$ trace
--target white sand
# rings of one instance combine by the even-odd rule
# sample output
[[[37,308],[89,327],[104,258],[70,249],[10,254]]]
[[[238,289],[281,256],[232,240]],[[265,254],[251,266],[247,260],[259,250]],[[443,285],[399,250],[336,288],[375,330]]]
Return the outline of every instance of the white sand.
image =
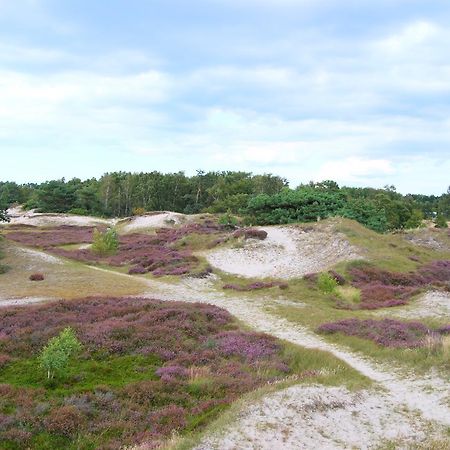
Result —
[[[211,265],[226,272],[246,277],[272,277],[288,279],[302,276],[309,273],[322,271],[340,261],[362,258],[356,248],[350,245],[343,235],[329,230],[306,232],[299,228],[286,226],[274,226],[260,228],[268,233],[267,238],[263,241],[251,239],[245,241],[243,248],[227,249],[221,249],[210,252],[206,256]]]
[[[186,221],[186,216],[183,214],[172,212],[167,211],[156,214],[152,214],[134,217],[126,219],[121,223],[128,222],[123,228],[125,232],[129,232],[134,231],[141,229],[166,227],[172,225],[178,225]]]
[[[26,211],[19,207],[9,208],[7,212],[10,219],[10,224],[19,224],[37,226],[57,226],[62,225],[85,226],[94,226],[103,224],[108,225],[114,225],[117,219],[103,219],[94,217],[65,214],[58,214],[36,213],[34,210]],[[0,222],[0,225],[6,226],[9,224]]]
[[[325,387],[324,386],[294,386],[265,397],[261,400],[244,407],[235,423],[227,427],[218,434],[206,438],[194,450],[275,449],[366,449],[379,447],[380,439],[393,440],[401,439],[405,441],[416,442],[426,438],[425,427],[420,421],[414,420],[403,412],[396,411],[395,406],[386,395],[373,391],[353,393],[342,387]]]
[[[378,311],[377,315],[402,317],[403,318],[422,318],[426,317],[437,318],[446,318],[450,320],[450,292],[433,291],[429,291],[418,299],[412,302],[407,306],[400,309],[396,308],[391,308]]]

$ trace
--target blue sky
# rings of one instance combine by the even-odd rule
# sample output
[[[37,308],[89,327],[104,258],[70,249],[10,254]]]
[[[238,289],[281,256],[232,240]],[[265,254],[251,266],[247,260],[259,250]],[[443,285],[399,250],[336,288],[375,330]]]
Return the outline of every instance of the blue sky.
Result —
[[[274,173],[287,177],[293,185],[311,180],[334,179],[341,184],[380,187],[393,183],[400,192],[443,193],[450,183],[450,2],[437,0],[213,0],[207,1],[95,0],[0,0],[0,180],[35,181],[64,177],[89,178],[112,170],[141,171],[180,171],[192,174],[197,170],[244,170],[256,173]]]

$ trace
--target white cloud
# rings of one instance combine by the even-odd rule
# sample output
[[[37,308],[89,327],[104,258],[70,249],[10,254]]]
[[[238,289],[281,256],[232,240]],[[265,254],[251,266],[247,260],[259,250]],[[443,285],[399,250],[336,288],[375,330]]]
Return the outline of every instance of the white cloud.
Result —
[[[349,182],[361,181],[361,179],[374,178],[378,178],[394,174],[395,172],[392,162],[386,159],[365,159],[354,157],[341,160],[336,160],[325,163],[321,168],[315,178],[317,180],[323,180],[328,179]]]

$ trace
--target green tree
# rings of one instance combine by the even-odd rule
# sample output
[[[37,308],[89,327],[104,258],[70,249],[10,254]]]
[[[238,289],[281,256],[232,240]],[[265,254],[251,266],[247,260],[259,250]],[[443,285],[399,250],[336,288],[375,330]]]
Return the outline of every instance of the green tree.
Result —
[[[438,215],[435,220],[435,227],[438,228],[446,228],[448,227],[447,220],[444,216],[445,215]]]
[[[114,228],[108,228],[104,233],[96,229],[94,231],[92,247],[92,251],[97,254],[101,256],[106,256],[115,254],[117,252],[119,244],[118,234]]]
[[[63,374],[73,356],[81,350],[81,344],[78,340],[75,333],[72,328],[67,327],[57,336],[51,338],[46,346],[42,350],[39,356],[39,364],[42,369],[46,371],[47,375],[47,379],[52,379],[56,376]]]
[[[421,227],[424,216],[424,215],[422,211],[418,209],[414,209],[412,212],[410,217],[405,224],[405,228],[410,229]]]

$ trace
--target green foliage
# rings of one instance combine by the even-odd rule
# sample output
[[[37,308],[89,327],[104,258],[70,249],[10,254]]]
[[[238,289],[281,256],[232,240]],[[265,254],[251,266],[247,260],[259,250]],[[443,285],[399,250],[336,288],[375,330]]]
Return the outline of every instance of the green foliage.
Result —
[[[448,227],[447,220],[444,216],[445,215],[438,215],[435,220],[435,227],[438,228],[446,228]]]
[[[52,338],[42,350],[39,356],[39,366],[47,372],[47,379],[52,379],[56,376],[63,374],[68,365],[70,358],[74,355],[81,349],[81,345],[77,338],[75,333],[72,328],[67,327],[57,336]]]
[[[418,210],[419,209],[414,209],[410,217],[406,222],[405,224],[405,228],[408,229],[418,228],[424,225],[422,222],[424,217],[422,211]]]
[[[97,254],[103,256],[113,255],[117,252],[119,244],[118,234],[114,228],[108,228],[104,233],[96,229],[94,231],[92,247],[92,251]]]
[[[274,195],[263,194],[252,198],[248,201],[247,213],[255,224],[276,224],[315,221],[319,219],[334,216],[344,206],[344,196],[338,191],[330,191],[308,187],[302,187],[295,190],[285,188],[280,192]]]
[[[377,207],[372,201],[363,199],[351,199],[340,209],[339,214],[343,217],[355,220],[364,225],[368,228],[378,232],[385,232],[388,228],[386,215],[384,209],[377,208]]]
[[[220,216],[218,221],[220,225],[222,225],[230,228],[234,228],[238,225],[239,221],[236,217],[232,215],[230,211],[229,211],[221,216]]]
[[[383,189],[341,187],[332,180],[302,184],[295,189],[289,189],[286,179],[271,174],[255,175],[248,172],[235,171],[199,172],[190,178],[182,172],[164,174],[156,171],[145,173],[114,172],[105,174],[99,179],[90,179],[83,181],[77,178],[67,181],[63,179],[49,181],[39,185],[33,184],[19,185],[13,182],[0,182],[0,220],[5,218],[4,212],[12,203],[24,204],[26,208],[37,208],[40,212],[70,213],[120,217],[133,215],[133,211],[161,211],[168,210],[190,214],[203,212],[222,213],[229,211],[234,214],[245,215],[245,222],[255,224],[276,224],[314,221],[318,219],[339,215],[353,219],[378,232],[419,226],[420,217],[431,219],[438,213],[450,220],[450,191],[439,196],[419,195],[403,195],[397,192],[394,186],[387,186]]]
[[[337,289],[338,284],[335,278],[333,278],[330,274],[326,273],[320,273],[317,279],[317,285],[321,292],[329,294],[332,293]]]

